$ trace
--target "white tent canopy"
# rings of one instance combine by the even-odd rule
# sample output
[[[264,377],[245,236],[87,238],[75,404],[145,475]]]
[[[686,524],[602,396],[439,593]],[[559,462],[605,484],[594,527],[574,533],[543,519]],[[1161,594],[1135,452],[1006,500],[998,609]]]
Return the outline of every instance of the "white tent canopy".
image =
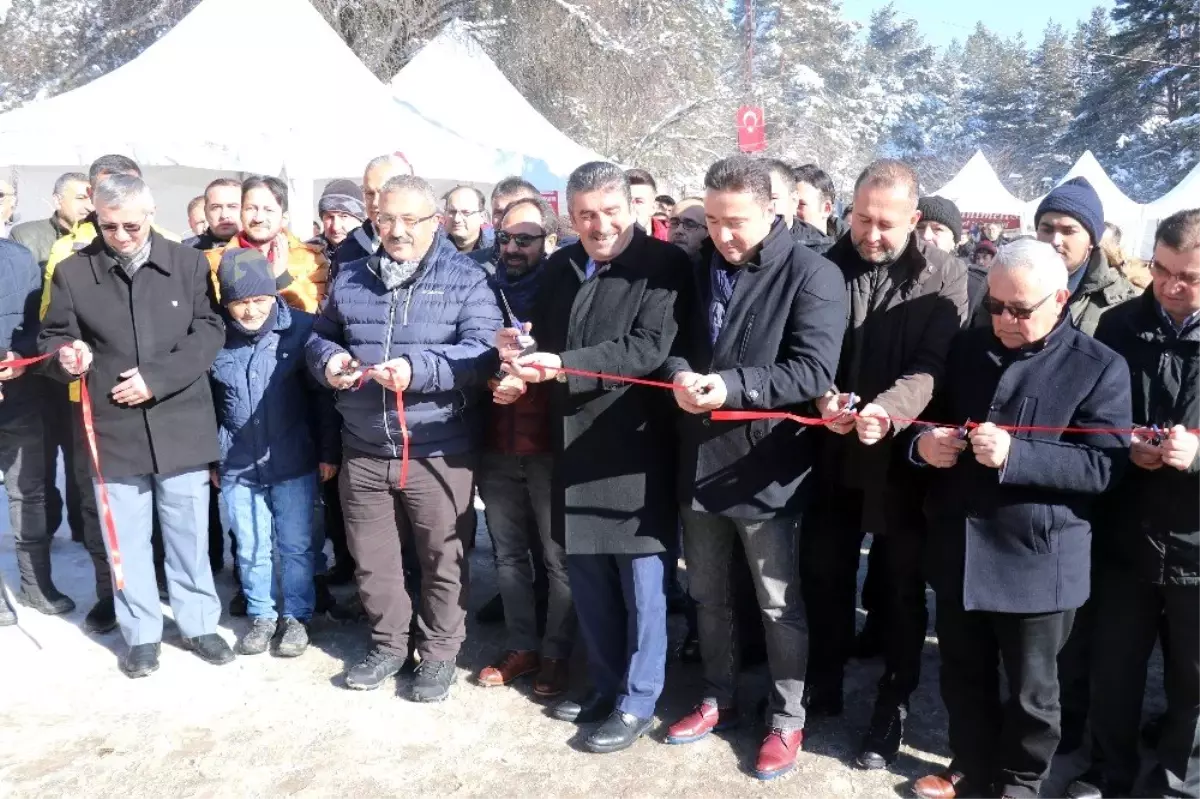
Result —
[[[471,140],[520,155],[520,167],[512,170],[543,190],[563,188],[570,173],[582,163],[603,159],[600,155],[576,143],[546,120],[512,84],[461,23],[454,21],[417,53],[389,84],[396,100],[425,119]],[[459,87],[474,100],[464,103],[448,94],[447,84]]]
[[[1142,237],[1137,243],[1140,256],[1147,259],[1152,257],[1155,232],[1160,222],[1176,212],[1183,210],[1200,208],[1200,164],[1197,164],[1173,189],[1155,201],[1143,206]]]
[[[1024,204],[1006,189],[982,152],[977,150],[959,172],[947,184],[932,194],[951,200],[963,215],[1021,217]]]
[[[426,178],[491,183],[520,167],[521,158],[464,139],[395,102],[387,88],[358,59],[307,0],[206,0],[133,61],[73,91],[0,115],[0,157],[19,174],[23,168],[79,168],[103,153],[123,153],[147,167],[188,167],[221,172],[259,172],[286,176],[292,184],[293,227],[306,235],[315,179],[360,176],[367,160],[381,153],[402,151],[419,175]],[[190,92],[184,78],[211,61],[221,42],[236,50],[236,31],[276,31],[279,35],[254,37],[254,60],[279,77],[259,84],[269,87],[259,99],[232,92],[224,103]],[[334,97],[348,124],[322,114],[320,107]],[[148,169],[147,176],[163,207],[161,176]],[[188,185],[189,198],[204,186]]]

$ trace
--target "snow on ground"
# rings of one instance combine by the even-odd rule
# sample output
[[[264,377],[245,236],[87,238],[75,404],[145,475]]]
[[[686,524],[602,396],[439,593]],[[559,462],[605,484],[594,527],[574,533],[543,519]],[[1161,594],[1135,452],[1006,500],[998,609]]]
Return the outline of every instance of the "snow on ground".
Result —
[[[659,714],[661,725],[627,752],[608,755],[587,754],[576,727],[549,718],[525,681],[514,688],[481,688],[470,679],[503,645],[502,626],[469,623],[467,642],[459,660],[459,680],[446,704],[420,705],[401,698],[407,675],[393,687],[362,693],[341,688],[341,672],[368,650],[366,626],[316,619],[312,632],[314,645],[298,660],[245,656],[224,667],[211,667],[178,647],[179,633],[168,621],[160,670],[146,679],[129,680],[117,670],[117,655],[124,647],[118,632],[91,638],[80,627],[95,597],[85,551],[62,530],[53,545],[56,582],[79,606],[67,617],[49,618],[19,607],[21,625],[0,630],[0,796],[195,797],[449,795],[472,796],[702,796],[877,797],[904,794],[909,781],[946,763],[945,714],[938,697],[936,642],[931,636],[925,649],[922,687],[914,698],[908,741],[891,770],[861,773],[849,765],[869,718],[880,662],[854,663],[848,673],[846,713],[842,719],[813,719],[796,772],[765,784],[749,775],[762,732],[753,710],[765,690],[764,668],[745,675],[741,702],[746,720],[741,729],[685,746],[664,745],[665,726],[690,708],[700,688],[700,667],[672,662]],[[472,611],[495,593],[490,545],[481,525],[472,563]],[[11,535],[0,535],[0,569],[11,587],[17,582]],[[246,619],[222,618],[220,631],[231,643],[247,626]],[[1075,773],[1075,762],[1056,768],[1055,788]],[[217,578],[223,600],[232,592],[228,569]],[[671,617],[672,641],[682,637],[682,618]],[[582,683],[583,666],[576,656],[576,684]]]

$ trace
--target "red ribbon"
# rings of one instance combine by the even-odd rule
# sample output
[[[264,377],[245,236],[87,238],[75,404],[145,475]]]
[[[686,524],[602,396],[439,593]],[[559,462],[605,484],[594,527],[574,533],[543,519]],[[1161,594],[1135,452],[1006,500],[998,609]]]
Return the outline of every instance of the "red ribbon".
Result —
[[[376,366],[360,367],[362,373],[354,390],[358,390],[362,388],[370,377],[372,371],[380,371],[391,374],[392,384],[391,390],[395,396],[395,407],[399,423],[402,438],[401,455],[401,467],[398,488],[402,489],[406,487],[410,458],[410,442],[411,434],[407,425],[402,390],[398,389],[396,376],[389,371]]]
[[[107,488],[102,476],[97,439],[94,425],[93,410],[85,376],[81,376],[79,381],[80,387],[80,401],[85,435],[96,477],[100,513],[109,547],[110,563],[116,590],[120,591],[124,589],[123,570],[118,538]]]

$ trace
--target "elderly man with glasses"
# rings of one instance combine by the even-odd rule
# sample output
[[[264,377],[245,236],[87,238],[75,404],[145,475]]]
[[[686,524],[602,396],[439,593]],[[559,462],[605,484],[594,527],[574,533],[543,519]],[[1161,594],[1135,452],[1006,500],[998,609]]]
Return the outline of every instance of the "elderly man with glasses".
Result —
[[[459,252],[465,254],[490,248],[494,240],[493,230],[484,228],[485,200],[484,196],[479,190],[469,186],[458,186],[444,196],[445,215],[443,224],[448,238]]]
[[[435,197],[428,181],[400,174],[381,186],[376,217],[381,247],[370,257],[344,264],[338,272],[308,344],[307,358],[314,376],[338,391],[337,406],[343,420],[344,461],[339,485],[349,547],[358,565],[356,576],[362,602],[372,625],[374,649],[345,675],[345,686],[359,690],[374,689],[399,672],[407,657],[413,604],[405,589],[402,547],[414,547],[420,566],[420,598],[417,606],[420,662],[410,696],[419,703],[445,700],[456,677],[455,661],[464,639],[467,580],[466,544],[474,534],[472,500],[485,381],[497,364],[490,344],[502,318],[484,270],[456,249],[441,231]]]
[[[203,253],[167,240],[151,228],[155,207],[149,188],[138,176],[114,174],[97,181],[92,190],[99,236],[55,269],[50,303],[38,342],[41,353],[56,355],[47,371],[64,382],[82,377],[93,399],[94,429],[101,472],[93,475],[99,504],[108,493],[125,582],[116,595],[116,618],[129,648],[120,665],[129,677],[142,677],[157,669],[163,623],[150,542],[153,511],[157,511],[165,544],[167,586],[175,621],[187,647],[212,664],[231,662],[234,653],[215,630],[220,612],[207,553],[209,514],[208,464],[219,459],[214,409],[207,373],[224,341],[224,327],[216,310]],[[117,554],[108,550],[116,572]]]

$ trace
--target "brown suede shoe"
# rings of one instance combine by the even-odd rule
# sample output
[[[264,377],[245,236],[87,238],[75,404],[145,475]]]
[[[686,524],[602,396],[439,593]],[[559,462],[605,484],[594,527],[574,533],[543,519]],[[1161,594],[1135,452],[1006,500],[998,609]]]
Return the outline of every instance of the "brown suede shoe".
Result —
[[[540,662],[539,654],[535,651],[510,651],[505,652],[497,662],[482,669],[478,677],[478,681],[482,686],[495,687],[506,685],[523,676],[533,673],[538,670]]]
[[[567,659],[557,658],[546,658],[542,660],[541,668],[534,682],[534,692],[537,696],[549,698],[559,696],[565,692],[569,685],[569,667]]]
[[[920,799],[954,799],[968,787],[964,783],[965,775],[955,770],[950,769],[939,773],[925,776],[915,781],[912,790],[914,795]]]

